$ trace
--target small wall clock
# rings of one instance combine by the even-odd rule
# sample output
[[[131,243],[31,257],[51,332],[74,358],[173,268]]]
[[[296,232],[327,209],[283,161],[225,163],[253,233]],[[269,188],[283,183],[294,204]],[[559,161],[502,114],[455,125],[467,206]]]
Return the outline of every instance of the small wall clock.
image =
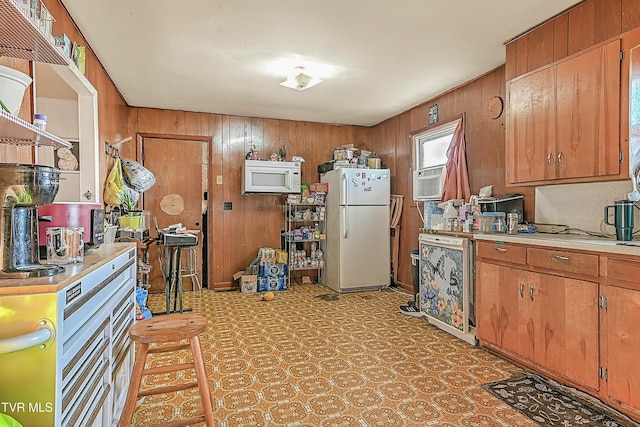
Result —
[[[499,96],[494,96],[489,100],[488,105],[488,114],[489,118],[494,119],[498,119],[502,115],[504,106],[502,98]]]

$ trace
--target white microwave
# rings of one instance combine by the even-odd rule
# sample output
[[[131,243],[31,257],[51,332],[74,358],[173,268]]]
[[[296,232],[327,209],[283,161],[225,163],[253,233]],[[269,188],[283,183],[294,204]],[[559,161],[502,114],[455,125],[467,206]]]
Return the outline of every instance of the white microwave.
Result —
[[[252,160],[245,160],[242,178],[242,194],[251,193],[275,193],[279,194],[300,193],[301,179],[301,167],[300,162],[286,162],[274,161]]]
[[[439,165],[419,170],[413,172],[413,200],[440,200],[442,196],[443,192],[444,179],[446,174],[446,165]]]

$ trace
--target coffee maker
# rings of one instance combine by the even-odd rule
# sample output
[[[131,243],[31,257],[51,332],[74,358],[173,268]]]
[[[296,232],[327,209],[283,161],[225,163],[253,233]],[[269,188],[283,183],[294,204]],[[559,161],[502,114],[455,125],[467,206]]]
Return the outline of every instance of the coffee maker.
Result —
[[[52,203],[58,191],[60,176],[60,170],[52,167],[28,164],[12,164],[0,163],[0,194],[2,206],[2,213],[0,217],[0,251],[2,259],[0,278],[27,278],[54,275],[64,270],[62,266],[41,264],[40,259],[38,241],[38,206]]]

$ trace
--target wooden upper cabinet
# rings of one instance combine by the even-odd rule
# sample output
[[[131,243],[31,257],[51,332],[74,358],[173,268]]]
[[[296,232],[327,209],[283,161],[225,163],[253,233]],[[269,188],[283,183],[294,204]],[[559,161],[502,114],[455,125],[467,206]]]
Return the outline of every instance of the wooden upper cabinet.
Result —
[[[558,178],[587,178],[595,176],[617,175],[619,171],[619,163],[620,141],[619,137],[620,113],[620,40],[616,40],[603,46],[561,63],[556,66],[557,121],[556,132],[557,150],[556,161]]]
[[[507,83],[508,100],[507,104],[506,159],[507,183],[522,183],[534,181],[541,181],[554,178],[555,174],[551,160],[547,161],[553,153],[555,145],[556,110],[555,68],[550,67],[531,73]]]
[[[574,56],[507,82],[506,176],[508,184],[538,184],[554,182],[583,182],[620,174],[620,40],[618,39],[581,54]]]

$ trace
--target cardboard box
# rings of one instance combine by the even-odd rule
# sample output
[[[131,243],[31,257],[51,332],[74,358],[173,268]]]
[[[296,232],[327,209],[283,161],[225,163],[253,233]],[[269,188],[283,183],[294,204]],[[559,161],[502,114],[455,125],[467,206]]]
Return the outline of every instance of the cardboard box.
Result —
[[[286,251],[282,250],[277,250],[276,253],[276,262],[278,263],[287,264],[288,254]]]
[[[257,292],[258,279],[257,275],[242,275],[240,278],[240,291],[243,293],[250,293]]]
[[[312,183],[310,186],[310,191],[313,192],[320,192],[327,193],[329,190],[329,184],[327,183]]]

